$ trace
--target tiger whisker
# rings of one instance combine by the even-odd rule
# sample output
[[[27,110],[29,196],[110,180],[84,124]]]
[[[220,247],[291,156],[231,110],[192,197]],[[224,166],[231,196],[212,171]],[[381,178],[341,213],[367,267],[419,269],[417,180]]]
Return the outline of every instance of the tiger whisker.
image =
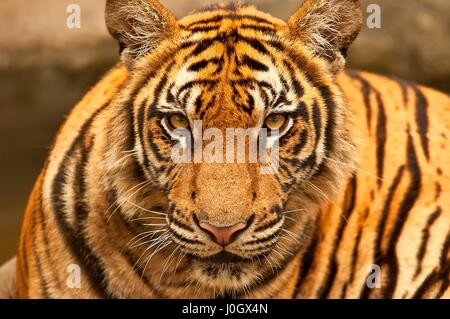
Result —
[[[151,182],[150,181],[146,181],[138,184],[134,186],[126,192],[124,196],[127,196],[128,198],[128,199],[133,196],[138,192],[149,185],[150,185]],[[117,210],[118,211],[121,206],[119,203],[120,198],[119,198],[113,203],[112,203],[105,213],[106,215],[112,207],[116,204],[119,204],[115,209],[110,215],[107,220],[108,223]],[[137,190],[132,194],[128,196],[128,193],[137,188],[139,187],[139,189]]]
[[[144,251],[145,254],[150,248],[156,247],[153,253],[152,252],[152,256],[153,254],[161,245],[162,244],[168,239],[168,237],[164,237],[164,238],[161,237],[157,240]],[[139,267],[146,262],[144,260],[139,266]],[[145,267],[142,273],[143,275],[145,272]],[[148,256],[147,259],[145,260],[148,260]]]
[[[109,167],[102,175],[100,178],[101,181],[103,181],[108,173],[110,173],[113,169],[117,168],[116,166],[119,162],[123,161],[129,157],[137,155],[137,151],[133,150],[132,150],[128,151],[124,151],[122,152],[126,154],[118,159],[111,165]],[[121,164],[119,168],[123,166],[123,164]],[[129,152],[130,152],[131,151],[131,153],[126,153]]]
[[[364,173],[369,176],[374,177],[374,178],[384,182],[385,181],[384,179],[369,172],[353,165],[348,163],[344,163],[330,158],[329,157],[325,157],[325,159],[335,163],[338,164],[352,168],[357,171]]]
[[[334,204],[328,197],[323,190],[322,190],[311,182],[309,181],[306,182],[311,186],[318,192],[323,195],[328,202],[339,211],[341,216],[347,224],[349,222],[347,218],[342,213],[341,209]]]
[[[158,244],[158,241],[157,241],[151,245],[144,250],[144,251],[135,263],[133,267],[133,271],[135,269],[139,262],[146,253],[149,250],[153,247]],[[169,237],[168,234],[168,230],[167,233],[164,233],[158,238],[161,242],[165,236]]]
[[[184,258],[187,254],[187,252],[182,252],[181,254],[180,252],[181,259],[179,256],[179,259],[176,264],[174,271],[175,274],[177,270],[179,265]]]
[[[281,258],[285,258],[281,253],[277,251],[277,248],[274,248],[273,251],[278,254]]]
[[[278,266],[278,269],[277,270],[281,268],[282,268],[280,264],[278,262],[273,256],[269,256],[269,258],[271,258],[274,263]],[[276,253],[275,249],[274,250]]]
[[[143,224],[141,225],[148,226],[166,226],[166,224]]]
[[[306,211],[306,209],[293,209],[295,210],[284,211],[283,214],[293,213],[294,212],[299,212]]]
[[[178,246],[169,256],[165,261],[163,264],[163,269],[160,276],[160,283],[162,279],[166,271],[170,266],[176,258],[174,258],[171,262],[172,257],[180,248],[180,246]],[[170,264],[169,262],[170,260]]]
[[[293,239],[284,235],[282,235],[281,238],[282,239],[286,240],[293,243],[295,242],[292,240]]]
[[[161,238],[159,237],[157,238],[155,238],[138,244],[139,241],[136,242],[131,249],[135,248],[139,246],[145,245],[147,245],[145,244],[154,243],[150,245],[150,249],[151,248],[155,246],[156,246],[158,241],[161,241]]]
[[[274,274],[275,274],[275,270],[274,266],[271,261],[270,261],[266,255],[264,255],[264,257],[269,264],[273,273]]]
[[[129,248],[131,249],[147,244],[152,243],[150,242],[154,242],[160,239],[158,238],[152,238],[154,237],[154,233],[151,238],[148,240],[144,242],[139,243],[138,244],[139,240],[135,243]],[[144,238],[140,239],[141,240]]]
[[[278,247],[280,250],[292,256],[294,256],[294,255],[293,253],[288,251],[287,249],[282,247]],[[281,244],[278,245],[281,246]],[[284,258],[283,255],[282,257]]]
[[[152,231],[147,231],[139,234],[135,236],[129,241],[125,247],[127,247],[137,238],[139,239],[136,240],[138,241],[148,236],[153,235],[159,232],[165,231],[168,229],[163,228],[163,229]],[[137,237],[141,237],[143,238],[139,238]]]
[[[138,205],[132,202],[127,199],[126,202],[130,203],[131,205],[144,211],[147,212],[154,214],[165,216],[167,216],[167,214],[163,213],[150,210],[149,210]]]
[[[283,228],[282,231],[286,232],[286,233],[292,237],[296,242],[300,244],[300,243],[293,232],[290,231]]]
[[[310,181],[306,181],[308,184],[309,185],[320,194],[329,202],[331,202],[331,201],[326,193]]]
[[[141,217],[139,218],[135,218],[130,220],[133,221],[144,220],[149,219],[155,219],[166,220],[166,218],[162,217]]]
[[[155,250],[150,256],[147,260],[146,265],[145,263],[144,269],[142,273],[142,275],[145,274],[146,269],[148,265],[153,257],[154,256],[166,247],[172,243],[172,241],[171,240],[167,242],[166,241],[168,240],[164,240]]]
[[[284,216],[285,219],[291,220],[295,222],[297,221],[297,220],[293,218],[288,216]]]

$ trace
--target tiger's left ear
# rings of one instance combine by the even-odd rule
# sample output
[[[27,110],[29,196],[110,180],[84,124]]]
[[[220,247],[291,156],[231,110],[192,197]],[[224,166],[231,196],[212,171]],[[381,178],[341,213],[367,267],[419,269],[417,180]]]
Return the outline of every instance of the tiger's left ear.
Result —
[[[295,42],[299,41],[306,45],[317,55],[325,58],[330,62],[330,66],[333,73],[338,73],[345,65],[345,59],[349,46],[356,38],[362,26],[362,13],[360,4],[358,0],[306,0],[301,7],[288,19],[288,36]]]
[[[178,29],[178,25],[176,17],[156,0],[106,0],[105,17],[108,30],[111,34],[119,43],[123,62],[128,68],[132,68],[135,61],[156,47],[165,39],[169,39],[177,33]]]

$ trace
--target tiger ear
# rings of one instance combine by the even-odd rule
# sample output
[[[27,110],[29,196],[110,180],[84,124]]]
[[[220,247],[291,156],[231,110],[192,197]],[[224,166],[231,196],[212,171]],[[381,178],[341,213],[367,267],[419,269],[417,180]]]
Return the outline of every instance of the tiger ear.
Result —
[[[345,65],[345,59],[348,48],[358,35],[362,26],[362,13],[360,4],[358,0],[306,0],[303,4],[288,20],[288,33],[290,38],[294,41],[300,41],[311,49],[315,54],[325,58],[331,63],[331,68],[334,73],[339,72]]]
[[[160,42],[175,35],[178,29],[177,19],[164,7],[156,0],[106,0],[105,14],[106,24],[109,32],[119,43],[122,61],[128,68],[132,68],[134,61],[141,57],[153,49],[157,47]]]

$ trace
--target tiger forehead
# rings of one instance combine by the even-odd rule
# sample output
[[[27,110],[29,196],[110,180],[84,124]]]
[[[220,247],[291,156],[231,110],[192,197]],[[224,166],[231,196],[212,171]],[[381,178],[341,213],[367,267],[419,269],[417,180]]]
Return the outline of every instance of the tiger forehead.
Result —
[[[230,5],[226,7],[217,6],[207,11],[199,12],[185,18],[180,21],[183,42],[181,51],[179,55],[183,61],[182,73],[174,73],[175,81],[173,88],[175,95],[181,97],[183,107],[196,119],[201,119],[205,124],[217,127],[225,125],[233,125],[248,126],[256,125],[260,119],[269,108],[282,102],[288,102],[284,92],[288,90],[286,82],[279,74],[279,65],[275,58],[280,50],[281,37],[277,33],[286,23],[267,14],[257,11],[254,7],[246,6]]]
[[[210,27],[220,27],[221,24],[228,21],[233,21],[237,24],[250,24],[263,26],[264,25],[276,28],[284,26],[285,22],[282,20],[274,17],[267,13],[258,10],[254,7],[255,6],[235,3],[230,3],[226,4],[217,4],[206,8],[206,9],[195,12],[181,19],[179,23],[182,29],[189,30],[208,25]]]

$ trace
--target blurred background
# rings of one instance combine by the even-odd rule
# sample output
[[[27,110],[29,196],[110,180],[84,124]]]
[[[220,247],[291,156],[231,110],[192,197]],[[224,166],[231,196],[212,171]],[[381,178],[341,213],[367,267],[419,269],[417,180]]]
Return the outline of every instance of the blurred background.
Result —
[[[70,109],[82,96],[118,59],[116,43],[107,34],[103,16],[104,0],[0,0],[0,264],[15,254],[24,207],[35,179],[43,164],[57,129]],[[349,52],[349,67],[394,75],[450,92],[450,0],[362,0],[364,12],[369,4],[380,4],[383,23],[381,29],[364,28],[360,36]],[[302,0],[249,0],[261,9],[281,18],[287,18],[300,4]],[[162,0],[161,2],[179,17],[214,1],[208,0]],[[66,25],[68,4],[78,4],[81,8],[81,29],[68,29]]]

